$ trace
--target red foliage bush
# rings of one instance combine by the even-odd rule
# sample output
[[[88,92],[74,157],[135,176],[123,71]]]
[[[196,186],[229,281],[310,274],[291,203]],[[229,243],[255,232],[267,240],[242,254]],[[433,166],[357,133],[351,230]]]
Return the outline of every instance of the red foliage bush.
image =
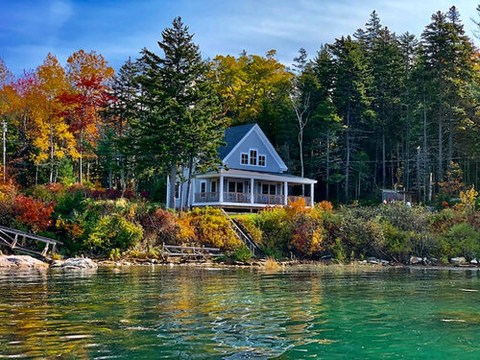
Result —
[[[166,210],[158,209],[156,211],[150,214],[146,214],[141,221],[141,224],[144,230],[144,234],[145,238],[149,239],[152,245],[159,244],[163,242],[169,244],[174,244],[179,243],[181,230],[179,225],[177,222],[177,217],[172,213]]]
[[[51,216],[54,210],[54,203],[45,203],[40,200],[37,200],[33,198],[22,195],[18,195],[15,199],[13,206],[17,221],[26,226],[34,233],[47,230],[52,223]]]

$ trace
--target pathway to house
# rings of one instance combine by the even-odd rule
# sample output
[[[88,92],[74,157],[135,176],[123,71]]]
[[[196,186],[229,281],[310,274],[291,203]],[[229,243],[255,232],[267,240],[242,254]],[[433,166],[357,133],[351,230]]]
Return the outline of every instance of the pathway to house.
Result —
[[[55,240],[45,237],[29,233],[15,229],[2,226],[0,226],[0,247],[2,246],[12,251],[23,253],[33,256],[42,260],[51,260],[51,256],[55,253],[57,244],[62,245],[60,241]]]

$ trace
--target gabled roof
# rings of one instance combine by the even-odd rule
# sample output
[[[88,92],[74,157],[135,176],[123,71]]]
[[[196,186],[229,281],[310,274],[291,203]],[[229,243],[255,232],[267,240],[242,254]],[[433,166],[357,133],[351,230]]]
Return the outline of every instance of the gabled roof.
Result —
[[[218,150],[219,155],[221,159],[225,159],[225,158],[233,149],[245,136],[256,124],[252,123],[238,126],[231,127],[226,129],[225,132],[223,141],[227,144],[222,146]]]
[[[259,126],[255,123],[250,123],[252,124],[247,124],[233,127],[226,129],[223,141],[227,144],[219,148],[219,155],[221,159],[225,162],[235,150],[236,148],[240,146],[244,139],[248,137],[251,132],[256,132],[265,146],[271,154],[279,166],[282,171],[287,171],[288,169],[284,162]]]

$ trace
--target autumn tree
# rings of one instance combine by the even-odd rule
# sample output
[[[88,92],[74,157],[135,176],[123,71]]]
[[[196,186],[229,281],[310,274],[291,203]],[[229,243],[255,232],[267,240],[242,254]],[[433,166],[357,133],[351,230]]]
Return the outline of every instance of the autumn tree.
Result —
[[[67,109],[66,113],[69,122],[70,130],[74,135],[77,143],[77,148],[79,155],[79,182],[82,183],[83,179],[84,158],[89,159],[95,158],[94,150],[98,141],[102,122],[101,111],[105,109],[109,99],[109,88],[108,81],[114,74],[114,70],[108,64],[102,55],[98,54],[94,51],[88,53],[83,50],[79,50],[71,55],[67,60],[67,78],[70,82],[71,90],[63,94],[61,98]],[[91,163],[87,162],[87,179],[89,178],[90,164]]]
[[[37,69],[36,78],[35,96],[32,113],[33,128],[32,139],[35,151],[32,155],[32,159],[37,166],[43,163],[47,163],[49,168],[49,182],[51,183],[56,181],[58,170],[56,166],[60,160],[67,156],[74,158],[78,157],[75,140],[64,117],[64,105],[60,100],[60,96],[68,91],[69,85],[64,70],[56,58],[56,57],[49,53],[43,64]]]

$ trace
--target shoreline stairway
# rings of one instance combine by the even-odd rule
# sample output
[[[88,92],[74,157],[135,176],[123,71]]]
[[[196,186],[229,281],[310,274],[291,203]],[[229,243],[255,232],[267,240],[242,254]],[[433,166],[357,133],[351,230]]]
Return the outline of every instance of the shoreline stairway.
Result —
[[[52,256],[55,252],[57,244],[62,245],[62,242],[45,237],[28,233],[23,231],[3,226],[0,226],[0,247],[3,246],[10,250],[41,258],[43,260],[52,260],[48,255],[49,249]],[[46,244],[42,250],[38,249],[38,242]]]
[[[225,216],[230,222],[234,231],[239,239],[243,242],[252,253],[254,257],[261,258],[265,256],[263,252],[256,243],[247,230],[240,222],[233,218],[222,208],[222,212]]]

